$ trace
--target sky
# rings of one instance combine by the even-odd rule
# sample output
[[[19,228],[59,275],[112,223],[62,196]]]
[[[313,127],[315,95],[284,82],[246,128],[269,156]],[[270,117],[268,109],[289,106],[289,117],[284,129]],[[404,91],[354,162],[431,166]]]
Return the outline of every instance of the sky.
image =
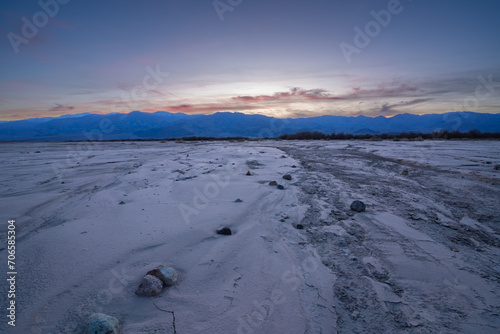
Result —
[[[137,110],[147,112],[164,111],[191,114],[208,114],[231,111],[280,117],[309,117],[322,115],[365,116],[392,116],[402,113],[422,114],[467,111],[486,113],[500,113],[500,1],[494,0],[236,0],[39,0],[3,0],[1,7],[0,33],[3,37],[0,46],[0,121],[90,112],[101,114],[116,112],[125,113]]]

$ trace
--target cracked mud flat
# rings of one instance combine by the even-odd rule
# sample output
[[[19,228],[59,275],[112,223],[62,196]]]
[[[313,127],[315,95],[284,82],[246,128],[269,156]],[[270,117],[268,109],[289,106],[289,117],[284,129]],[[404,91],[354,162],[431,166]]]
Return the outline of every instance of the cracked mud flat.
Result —
[[[499,172],[493,168],[500,163],[499,142],[261,142],[171,143],[147,142],[107,143],[2,143],[0,153],[0,208],[2,213],[0,257],[6,259],[6,220],[17,219],[17,323],[14,329],[0,322],[1,333],[81,333],[89,313],[102,312],[119,318],[122,333],[497,333],[500,327],[499,207],[500,199]],[[149,299],[133,293],[145,273],[160,264],[176,267],[180,276],[178,284]],[[351,214],[348,205],[357,198],[367,204],[366,212]],[[215,230],[228,225],[235,233],[231,236],[215,235]],[[284,186],[283,190],[267,185],[272,179]],[[0,291],[7,291],[6,281],[0,282]],[[292,174],[292,181],[282,180],[284,174]]]
[[[314,244],[323,262],[336,277],[333,289],[337,319],[335,331],[341,333],[498,333],[500,329],[500,173],[494,169],[500,158],[500,145],[496,142],[437,142],[399,143],[383,142],[325,143],[310,142],[281,148],[301,163],[302,168],[297,174],[297,185],[304,189],[300,199],[309,205],[303,223],[310,244]],[[348,205],[357,198],[368,204],[365,212],[352,215]]]

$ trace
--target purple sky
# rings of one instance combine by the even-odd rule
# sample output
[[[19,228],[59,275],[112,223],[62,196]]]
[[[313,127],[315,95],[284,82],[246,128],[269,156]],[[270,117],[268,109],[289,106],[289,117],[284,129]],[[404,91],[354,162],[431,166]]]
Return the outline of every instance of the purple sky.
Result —
[[[219,111],[235,111],[283,117],[302,117],[322,115],[345,115],[390,116],[400,113],[440,113],[452,111],[500,112],[500,2],[492,0],[403,0],[399,1],[357,0],[215,0],[108,0],[104,1],[58,0],[3,0],[1,10],[1,34],[0,121],[87,112],[98,113],[141,111],[153,112],[159,110],[192,114],[209,114]]]

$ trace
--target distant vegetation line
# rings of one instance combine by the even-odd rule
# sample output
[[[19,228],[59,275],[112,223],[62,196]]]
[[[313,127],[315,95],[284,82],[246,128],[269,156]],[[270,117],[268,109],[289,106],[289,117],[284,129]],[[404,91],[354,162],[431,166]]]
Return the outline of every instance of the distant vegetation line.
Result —
[[[371,134],[351,134],[337,133],[327,134],[317,131],[303,131],[292,134],[284,134],[275,138],[259,138],[237,137],[216,137],[194,136],[174,138],[154,139],[124,139],[102,140],[85,140],[89,141],[118,142],[131,141],[183,141],[187,142],[192,141],[255,141],[274,139],[275,140],[349,140],[353,139],[362,140],[383,140],[406,141],[431,140],[446,140],[469,139],[500,139],[500,132],[482,132],[478,130],[473,130],[466,132],[442,130],[438,132],[426,133],[404,132],[397,134],[392,134],[384,133],[375,135]],[[66,142],[73,142],[72,139]],[[74,141],[79,142],[79,140]]]
[[[420,140],[443,139],[500,139],[500,132],[482,132],[478,130],[473,130],[466,132],[442,130],[438,132],[426,133],[404,132],[397,134],[391,134],[385,133],[373,135],[374,134],[366,134],[358,135],[339,133],[325,134],[317,131],[313,132],[305,131],[292,134],[285,134],[278,137],[278,139],[289,140],[344,140],[349,139],[372,140]]]

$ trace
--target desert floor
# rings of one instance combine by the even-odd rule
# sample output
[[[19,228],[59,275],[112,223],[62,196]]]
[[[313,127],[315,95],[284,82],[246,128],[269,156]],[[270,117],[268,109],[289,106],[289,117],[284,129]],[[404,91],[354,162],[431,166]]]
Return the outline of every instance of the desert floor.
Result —
[[[0,264],[1,270],[7,273],[7,226],[10,219],[16,220],[16,327],[7,325],[6,309],[9,286],[5,279],[0,284],[3,313],[0,331],[10,333],[83,333],[89,314],[102,311],[119,319],[121,333],[494,333],[500,332],[500,143],[496,141],[426,141],[418,142],[318,141],[276,141],[220,142],[0,143]],[[134,292],[145,273],[160,264],[178,269],[180,282],[154,297],[137,296]],[[354,199],[366,203],[365,212],[352,212],[349,207]],[[233,236],[218,235],[214,232],[223,225],[232,228]],[[285,189],[268,185],[274,179]],[[292,180],[281,178],[290,173]]]

